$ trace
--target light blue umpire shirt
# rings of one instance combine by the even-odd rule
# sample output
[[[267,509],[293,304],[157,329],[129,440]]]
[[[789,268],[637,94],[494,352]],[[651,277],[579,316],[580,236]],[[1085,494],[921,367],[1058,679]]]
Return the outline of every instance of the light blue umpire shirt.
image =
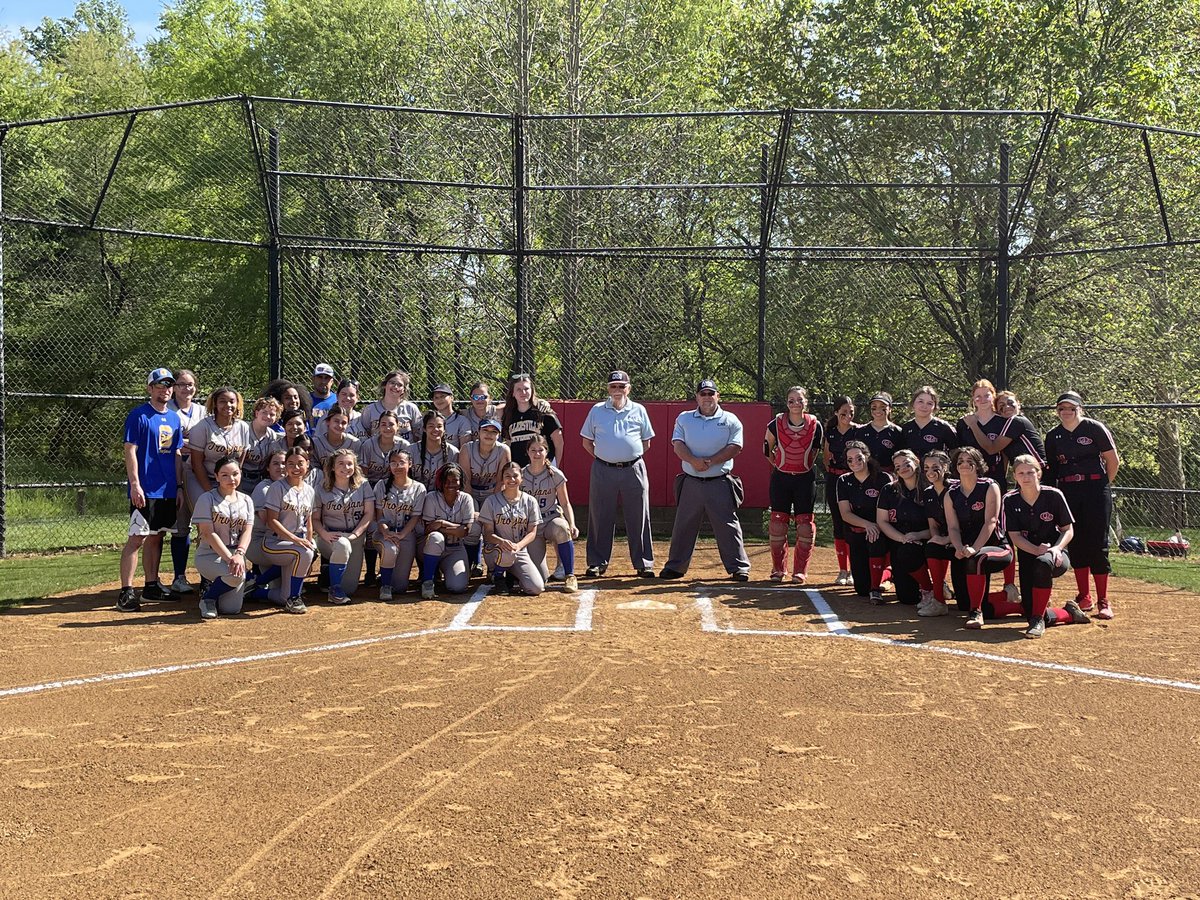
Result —
[[[743,447],[743,428],[739,419],[731,413],[725,411],[718,405],[713,417],[704,417],[698,408],[682,413],[676,419],[671,442],[682,441],[693,456],[706,458],[716,454],[730,445]],[[699,472],[688,461],[682,461],[683,470],[687,474],[703,479],[721,477],[732,471],[735,461],[731,458],[719,465]]]
[[[648,412],[643,405],[629,399],[623,408],[617,411],[610,398],[593,406],[590,410],[581,429],[581,436],[594,442],[595,457],[605,462],[616,463],[629,462],[643,456],[643,441],[650,441],[655,435]]]

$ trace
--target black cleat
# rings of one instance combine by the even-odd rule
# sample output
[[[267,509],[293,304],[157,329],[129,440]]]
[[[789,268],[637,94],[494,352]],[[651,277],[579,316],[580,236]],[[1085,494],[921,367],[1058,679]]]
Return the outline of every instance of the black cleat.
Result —
[[[139,598],[132,587],[125,587],[120,590],[116,603],[116,610],[123,612],[137,612],[141,610]]]
[[[685,573],[673,569],[665,566],[660,572],[658,576],[661,579],[667,579],[669,580],[683,578]]]

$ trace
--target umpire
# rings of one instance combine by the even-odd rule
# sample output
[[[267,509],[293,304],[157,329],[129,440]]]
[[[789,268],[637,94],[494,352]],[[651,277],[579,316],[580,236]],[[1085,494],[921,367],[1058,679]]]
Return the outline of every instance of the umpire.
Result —
[[[706,514],[715,534],[721,559],[726,570],[735,581],[748,581],[750,568],[737,511],[743,496],[740,479],[732,474],[733,460],[743,449],[742,424],[738,418],[720,407],[718,390],[714,380],[699,381],[696,390],[697,409],[681,413],[676,420],[672,437],[673,449],[682,462],[683,471],[675,480],[677,508],[668,561],[658,577],[667,579],[680,578],[688,571],[702,520]]]

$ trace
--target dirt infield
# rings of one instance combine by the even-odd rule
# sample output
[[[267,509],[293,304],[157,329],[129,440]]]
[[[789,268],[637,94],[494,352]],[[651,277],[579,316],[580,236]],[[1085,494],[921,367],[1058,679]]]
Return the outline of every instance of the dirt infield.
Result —
[[[581,595],[460,598],[459,602],[314,604],[303,618],[259,607],[240,617],[201,623],[194,602],[146,605],[140,615],[117,614],[112,589],[29,604],[0,615],[1,896],[138,897],[1200,897],[1200,629],[1195,595],[1115,580],[1116,621],[1050,629],[1042,641],[1023,640],[1017,620],[967,633],[959,616],[920,621],[908,606],[871,607],[832,585],[833,553],[817,550],[812,591],[769,585],[646,581],[620,576],[584,582]],[[691,574],[715,574],[716,550],[704,547]],[[769,570],[764,548],[751,553],[758,574]],[[1060,601],[1074,588],[1068,576],[1055,593]]]

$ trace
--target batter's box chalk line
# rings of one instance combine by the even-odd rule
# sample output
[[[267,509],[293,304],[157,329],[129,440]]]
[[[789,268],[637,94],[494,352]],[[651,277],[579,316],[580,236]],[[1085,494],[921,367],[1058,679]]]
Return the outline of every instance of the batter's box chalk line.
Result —
[[[780,636],[796,638],[839,638],[918,651],[922,651],[1001,664],[1095,677],[1136,684],[1170,688],[1200,693],[1200,683],[1044,661],[1016,658],[988,652],[916,642],[878,636],[852,633],[838,617],[820,591],[813,589],[758,588],[765,591],[785,590],[797,596],[804,595],[812,603],[815,610],[826,626],[827,631],[810,631],[736,628],[732,625],[718,625],[712,598],[706,593],[697,594],[694,604],[700,615],[701,627],[704,632],[743,636]]]
[[[469,601],[462,606],[449,624],[425,629],[356,639],[307,647],[284,649],[240,656],[140,669],[131,671],[84,676],[4,689],[0,689],[0,699],[39,693],[57,689],[135,680],[195,671],[217,669],[258,662],[270,661],[357,648],[432,635],[469,631],[550,632],[586,632],[592,630],[592,618],[596,595],[596,590],[585,590],[574,596],[577,605],[573,624],[564,626],[533,626],[471,625],[470,621],[482,605],[490,590],[490,586],[484,585],[477,588]]]

